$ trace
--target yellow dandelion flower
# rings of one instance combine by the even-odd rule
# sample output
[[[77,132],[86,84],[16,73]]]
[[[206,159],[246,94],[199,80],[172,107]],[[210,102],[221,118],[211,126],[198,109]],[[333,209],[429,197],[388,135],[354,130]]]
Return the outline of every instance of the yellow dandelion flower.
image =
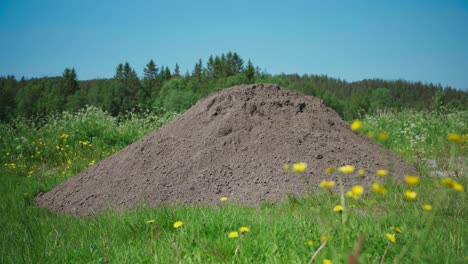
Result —
[[[453,189],[458,192],[462,192],[464,191],[464,187],[463,185],[459,183],[454,181],[453,185],[452,186]]]
[[[91,166],[95,164],[95,160],[93,160],[87,165],[90,166]]]
[[[374,183],[372,186],[374,192],[376,193],[385,195],[387,193],[387,189],[382,185],[378,183]]]
[[[153,219],[150,220],[149,221],[148,219],[147,224],[151,224],[155,223],[155,220]]]
[[[344,166],[343,166],[338,169],[341,173],[346,174],[354,172],[355,168],[354,166],[350,165],[346,165]]]
[[[223,202],[227,201],[228,199],[228,198],[223,196],[223,197],[220,198],[220,201]]]
[[[452,187],[455,181],[448,177],[447,177],[443,179],[442,178],[442,183],[443,185],[448,187]]]
[[[408,185],[411,186],[416,186],[420,181],[420,180],[419,176],[411,175],[407,175],[406,177],[405,175],[405,180]]]
[[[376,174],[379,176],[384,177],[388,175],[389,174],[388,170],[382,169],[378,170],[377,169]]]
[[[173,227],[175,228],[179,228],[185,224],[181,221],[176,221],[175,223],[174,221]]]
[[[243,226],[239,228],[239,231],[242,233],[250,232],[250,228],[245,226]]]
[[[325,188],[329,189],[333,187],[334,187],[335,183],[334,181],[327,181],[325,180],[321,182],[319,186],[321,188]]]
[[[403,233],[402,232],[400,228],[395,226],[391,226],[391,230],[396,231],[394,232],[401,234],[399,233]]]
[[[416,199],[417,197],[417,192],[413,191],[407,190],[404,195],[406,199],[411,201]]]
[[[285,171],[289,171],[290,165],[289,164],[285,164],[284,163],[283,168]]]
[[[65,139],[65,140],[68,139],[69,135],[65,133],[61,135],[60,138]]]
[[[357,119],[353,121],[350,127],[351,127],[351,130],[355,131],[359,130],[362,126],[362,122],[359,120]]]
[[[314,242],[312,240],[308,240],[307,242],[308,246],[313,246]]]
[[[333,211],[336,212],[342,212],[344,210],[343,206],[339,205],[335,205],[337,206],[334,206]]]
[[[365,170],[361,169],[358,170],[358,175],[363,176],[365,175]]]
[[[387,232],[386,236],[388,240],[392,243],[395,243],[396,241],[396,239],[394,235],[392,234],[388,234]]]
[[[423,210],[426,211],[432,211],[432,205],[428,204],[423,204],[422,207]]]
[[[325,174],[330,174],[335,171],[335,167],[333,166],[328,167],[325,171]]]
[[[298,162],[300,163],[294,163],[292,166],[292,171],[295,172],[304,172],[307,168],[307,163],[303,162]]]
[[[461,137],[459,134],[454,133],[450,133],[447,135],[447,139],[452,142],[456,143],[460,143],[462,138]]]
[[[320,242],[323,243],[328,240],[328,236],[323,235],[321,236],[320,237]]]
[[[324,259],[323,262],[323,264],[332,264],[332,261],[329,259]]]
[[[364,187],[360,185],[354,185],[356,186],[352,186],[351,191],[354,195],[360,196],[364,191]]]
[[[387,132],[382,132],[384,133],[379,133],[378,138],[380,141],[385,141],[387,140],[389,136]]]
[[[239,233],[237,231],[233,231],[229,233],[228,236],[230,238],[238,238],[239,237]]]

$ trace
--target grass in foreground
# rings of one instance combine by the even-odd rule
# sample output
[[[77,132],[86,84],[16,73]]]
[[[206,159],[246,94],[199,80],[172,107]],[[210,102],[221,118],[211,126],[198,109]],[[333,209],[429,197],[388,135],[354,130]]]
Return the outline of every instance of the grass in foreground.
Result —
[[[322,192],[304,197],[289,197],[286,201],[276,204],[265,203],[260,207],[247,207],[220,201],[218,207],[197,207],[180,205],[155,209],[140,208],[124,213],[109,212],[93,217],[81,218],[59,215],[34,207],[33,200],[37,192],[49,190],[68,177],[126,145],[169,120],[174,115],[156,116],[135,116],[120,122],[95,109],[89,109],[79,114],[54,117],[39,127],[23,120],[17,123],[16,128],[0,126],[1,135],[2,163],[6,164],[0,170],[2,178],[0,204],[0,263],[7,263],[129,263],[173,263],[179,261],[187,263],[237,262],[306,263],[321,246],[314,263],[323,263],[327,259],[335,263],[344,263],[353,251],[361,232],[365,237],[359,263],[379,263],[387,247],[384,263],[463,263],[468,255],[466,227],[468,223],[466,192],[454,190],[454,185],[444,186],[440,180],[429,176],[429,170],[421,170],[420,181],[415,187],[394,184],[390,176],[373,176],[387,189],[386,194],[371,191],[358,195],[357,199],[346,197],[342,212],[337,205],[342,205],[340,192],[330,192],[325,188]],[[447,142],[446,135],[451,132],[467,134],[461,113],[450,117],[438,116],[440,128],[428,130],[429,135],[434,141],[423,143],[403,152],[408,156],[418,153],[436,154],[425,152],[435,144],[448,150],[447,156],[466,156],[466,141],[462,138],[458,144]],[[397,135],[402,121],[420,120],[419,113],[407,114],[395,114],[363,120],[364,132],[388,133],[390,138],[382,143],[394,149],[404,146],[411,137]],[[417,191],[417,199],[405,198],[405,190]],[[424,122],[416,122],[416,130],[428,124]],[[466,186],[466,177],[457,180],[461,186]],[[356,171],[341,177],[359,177]],[[239,227],[249,227],[249,232],[240,232]],[[432,205],[432,210],[422,209],[424,204]],[[175,229],[175,221],[182,221],[182,225]],[[391,226],[400,228],[401,233],[396,232]],[[299,177],[296,173],[290,177]]]

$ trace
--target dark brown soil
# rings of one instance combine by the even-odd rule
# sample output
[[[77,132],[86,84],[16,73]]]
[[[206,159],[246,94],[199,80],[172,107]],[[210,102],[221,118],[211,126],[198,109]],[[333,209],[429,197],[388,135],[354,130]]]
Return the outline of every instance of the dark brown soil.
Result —
[[[289,194],[302,195],[309,189],[316,190],[320,180],[335,178],[323,173],[327,167],[350,164],[366,170],[368,176],[362,177],[349,175],[344,177],[345,185],[362,184],[368,187],[376,170],[386,168],[397,177],[409,173],[414,173],[414,169],[395,154],[389,152],[373,141],[350,130],[348,124],[333,110],[325,106],[319,98],[308,96],[270,84],[236,86],[208,96],[167,125],[151,133],[99,163],[87,169],[48,192],[37,196],[37,204],[55,211],[80,215],[91,215],[108,209],[121,210],[144,204],[151,206],[178,203],[203,204],[218,204],[220,197],[227,196],[231,202],[247,204],[260,204],[263,200],[278,201]],[[304,174],[293,174],[283,171],[283,163],[308,162],[308,168]]]

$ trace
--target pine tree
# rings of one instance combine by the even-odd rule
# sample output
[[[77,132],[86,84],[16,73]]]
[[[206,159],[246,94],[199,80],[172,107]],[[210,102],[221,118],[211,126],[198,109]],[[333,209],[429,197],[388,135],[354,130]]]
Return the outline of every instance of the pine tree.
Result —
[[[158,75],[159,70],[157,66],[153,60],[151,59],[147,65],[146,66],[144,70],[144,80],[156,80],[156,79]]]
[[[235,74],[234,64],[233,60],[233,56],[232,52],[228,52],[226,55],[225,60],[225,72],[226,76],[230,76]]]
[[[229,76],[228,62],[224,53],[223,52],[220,59],[219,70],[219,76],[221,77],[225,77]]]
[[[232,58],[232,62],[234,74],[241,73],[243,70],[243,63],[244,63],[241,57],[236,53],[234,53]]]
[[[157,66],[153,60],[150,60],[144,69],[143,85],[140,88],[137,93],[138,103],[144,107],[149,107],[151,104],[152,98],[156,98],[158,93],[158,84],[159,70]]]
[[[136,77],[136,73],[132,68],[128,62],[126,62],[123,69],[123,74],[124,80],[129,80],[131,78]]]
[[[214,76],[215,62],[212,55],[211,54],[207,62],[207,70],[206,68],[207,76],[208,78],[212,78]]]
[[[202,61],[200,58],[199,60],[195,65],[194,69],[192,73],[192,76],[198,80],[200,80],[202,76],[203,72],[203,68]]]
[[[222,65],[222,61],[220,57],[216,56],[214,60],[214,66],[213,73],[213,77],[217,79],[222,77],[222,70],[223,66]]]
[[[61,83],[63,94],[64,96],[68,96],[72,95],[79,90],[79,86],[76,72],[74,68],[70,69],[71,68],[66,68],[63,73],[62,75],[62,79]]]
[[[165,67],[164,73],[163,76],[165,81],[170,80],[172,76],[171,77],[171,72],[169,68],[170,67]]]
[[[122,104],[120,104],[121,108],[120,110],[123,111],[129,110],[136,105],[137,101],[137,94],[140,88],[140,82],[138,76],[135,71],[127,61],[124,65],[120,64],[118,65],[115,76],[114,78],[119,81],[121,85],[116,85],[114,89],[123,89],[123,93],[125,98],[122,99]],[[112,112],[117,111],[113,107]],[[120,91],[116,91],[117,94],[121,93]]]
[[[180,77],[180,69],[178,63],[176,63],[173,76],[178,77]]]
[[[244,71],[244,73],[246,76],[249,82],[249,83],[253,83],[254,81],[255,72],[255,68],[253,64],[249,58],[247,65],[247,66]]]
[[[125,79],[124,77],[124,73],[123,64],[121,63],[117,66],[116,71],[116,72],[114,76],[114,79],[120,80],[124,80]]]

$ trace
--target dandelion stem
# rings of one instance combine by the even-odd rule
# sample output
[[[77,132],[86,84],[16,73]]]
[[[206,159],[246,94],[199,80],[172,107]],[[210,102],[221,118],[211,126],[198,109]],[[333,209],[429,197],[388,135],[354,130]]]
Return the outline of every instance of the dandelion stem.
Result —
[[[176,238],[174,236],[173,245],[173,246],[176,252],[178,260],[178,263],[181,264],[182,262],[181,252],[179,247],[178,246],[176,242]]]
[[[327,242],[327,241],[326,239],[314,253],[311,257],[311,258],[308,263],[309,264],[311,264],[318,254],[325,246]]]
[[[235,258],[239,250],[240,246],[241,245],[237,245],[236,249],[235,250],[233,258],[234,257]]]
[[[342,179],[342,175],[340,174],[338,174],[338,180],[340,188],[340,203],[343,208],[342,215],[342,223],[344,226],[345,222],[345,218],[346,220],[345,214],[346,212],[345,207],[346,209],[345,203],[345,199],[344,188]]]
[[[383,264],[384,262],[384,260],[390,246],[391,242],[388,242],[388,243],[383,254],[381,259],[380,264]]]
[[[344,209],[345,207],[345,203],[344,188],[342,180],[342,178],[341,174],[339,174],[338,179],[340,187],[340,202],[343,207]]]
[[[342,179],[342,174],[340,173],[338,173],[338,181],[340,189],[340,203],[343,209],[341,212],[341,216],[342,228],[343,228],[341,233],[342,235],[342,248],[344,248],[344,244],[346,233],[346,226],[347,212],[345,202],[345,198],[344,187]]]
[[[240,237],[237,244],[234,254],[233,258],[235,258],[240,248],[241,243],[243,234],[241,232]]]

